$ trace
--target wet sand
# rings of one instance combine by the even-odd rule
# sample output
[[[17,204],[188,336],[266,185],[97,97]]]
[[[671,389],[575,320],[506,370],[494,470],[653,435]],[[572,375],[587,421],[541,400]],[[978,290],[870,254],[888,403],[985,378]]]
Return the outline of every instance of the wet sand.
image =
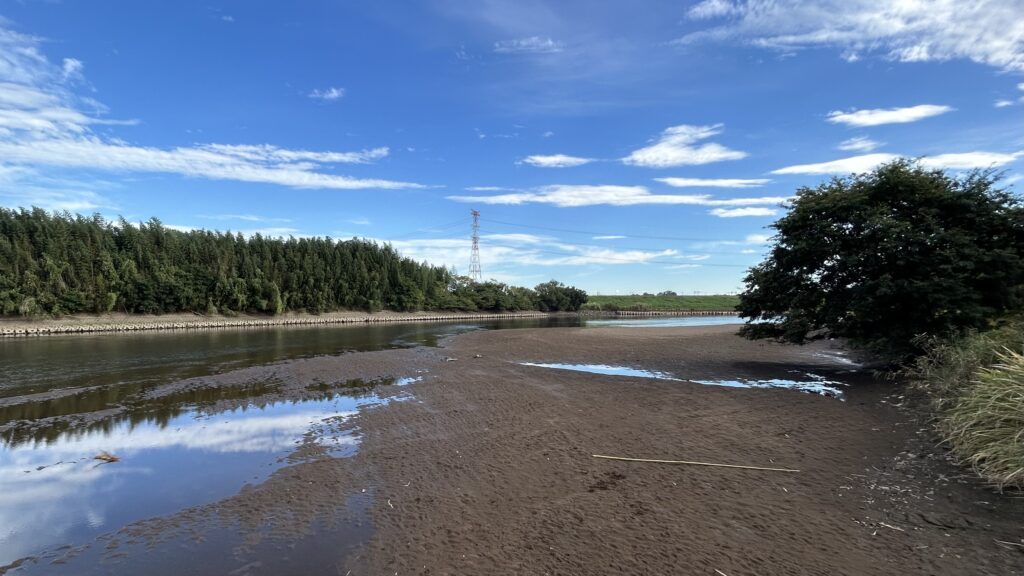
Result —
[[[100,540],[110,572],[164,573],[154,563],[198,546],[237,560],[233,574],[696,574],[757,575],[1024,574],[1024,549],[995,541],[1022,542],[1024,501],[994,493],[934,452],[931,431],[892,389],[828,355],[827,343],[797,348],[735,337],[735,326],[691,328],[558,328],[472,332],[448,339],[444,347],[359,353],[297,360],[162,386],[153,396],[274,379],[274,397],[297,398],[313,394],[310,383],[340,383],[352,378],[393,378],[426,369],[423,382],[378,390],[395,401],[368,409],[338,427],[359,432],[362,439],[357,455],[338,459],[319,452],[314,436],[337,432],[322,426],[294,451],[291,464],[227,500],[129,526]],[[850,383],[844,401],[795,391],[727,388],[675,381],[602,375],[524,366],[519,362],[616,364],[664,372],[685,380],[780,378],[807,371]],[[599,460],[594,454],[800,469],[790,473]],[[94,559],[79,551],[63,565],[71,573],[87,572]],[[205,535],[228,530],[241,542],[224,551]],[[224,398],[209,409],[214,411],[251,402]],[[343,538],[340,526],[364,526],[358,536]],[[216,563],[203,573],[226,573]]]

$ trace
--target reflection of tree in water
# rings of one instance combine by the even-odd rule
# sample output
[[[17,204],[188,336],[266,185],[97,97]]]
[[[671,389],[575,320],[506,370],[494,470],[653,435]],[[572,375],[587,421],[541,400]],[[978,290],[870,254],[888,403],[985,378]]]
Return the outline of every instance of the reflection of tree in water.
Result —
[[[127,421],[132,429],[141,424],[152,423],[163,429],[175,418],[189,411],[200,411],[221,401],[250,400],[243,408],[263,409],[269,405],[285,402],[294,403],[311,400],[328,400],[337,396],[360,398],[370,397],[375,386],[393,384],[394,378],[370,380],[356,379],[333,383],[317,382],[306,387],[306,393],[294,399],[261,398],[281,391],[280,382],[261,382],[248,384],[213,387],[197,387],[145,399],[137,398],[144,389],[140,386],[107,387],[88,390],[79,394],[3,407],[0,407],[0,440],[9,448],[32,442],[51,444],[65,437],[75,438],[98,432],[108,434]],[[117,411],[93,421],[85,421],[85,414],[101,412],[105,410]]]

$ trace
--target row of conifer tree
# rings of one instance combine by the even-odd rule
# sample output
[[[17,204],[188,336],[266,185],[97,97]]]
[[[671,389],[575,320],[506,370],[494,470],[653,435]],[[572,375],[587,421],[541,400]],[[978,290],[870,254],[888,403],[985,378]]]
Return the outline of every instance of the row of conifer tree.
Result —
[[[586,292],[551,281],[531,289],[494,282],[475,283],[447,269],[404,258],[390,246],[360,239],[338,241],[327,238],[276,238],[200,230],[181,231],[165,227],[155,218],[139,224],[66,213],[53,213],[40,209],[0,209],[0,315],[57,316],[68,314],[114,312],[155,314],[181,312],[208,314],[309,312],[316,313],[340,310],[444,310],[501,312],[518,310],[573,311],[586,302]]]

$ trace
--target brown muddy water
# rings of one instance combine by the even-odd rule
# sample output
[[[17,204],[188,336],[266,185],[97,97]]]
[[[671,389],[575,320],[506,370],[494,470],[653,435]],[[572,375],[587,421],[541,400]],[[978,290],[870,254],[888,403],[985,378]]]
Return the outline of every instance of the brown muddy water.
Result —
[[[483,322],[275,328],[62,336],[0,341],[0,574],[81,574],[192,573],[200,565],[203,573],[225,573],[242,568],[237,552],[246,545],[229,526],[205,532],[202,542],[189,542],[188,560],[174,557],[175,546],[154,548],[150,553],[121,558],[111,553],[124,526],[219,501],[266,480],[276,470],[302,461],[301,450],[314,443],[317,457],[347,458],[357,452],[360,434],[348,424],[353,415],[395,401],[415,400],[402,386],[425,379],[415,370],[379,381],[309,382],[304,399],[282,400],[274,380],[232,386],[189,388],[162,395],[149,394],[158,387],[188,379],[315,356],[437,345],[445,337],[473,330],[578,326],[667,326],[736,323],[733,317],[671,318],[613,321],[566,317]],[[294,542],[284,548],[262,547],[255,560],[262,573],[273,573],[275,564],[300,557],[299,565],[324,565],[318,555],[326,542],[332,557],[365,541],[373,532],[363,513],[372,502],[373,487],[343,498],[351,518],[342,525],[311,527],[320,537]],[[117,455],[121,461],[108,463],[93,458],[103,451]],[[232,409],[212,409],[225,401],[235,401]]]

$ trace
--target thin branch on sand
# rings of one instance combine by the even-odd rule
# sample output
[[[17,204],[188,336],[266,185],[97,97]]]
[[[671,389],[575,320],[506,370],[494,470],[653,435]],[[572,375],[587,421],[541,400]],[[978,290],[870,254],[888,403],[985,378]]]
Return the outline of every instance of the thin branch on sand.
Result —
[[[769,471],[793,473],[801,472],[800,470],[792,469],[751,466],[689,461],[666,460],[633,458],[602,455],[594,455],[591,457],[604,459],[624,461],[654,463],[691,465],[730,468]]]

